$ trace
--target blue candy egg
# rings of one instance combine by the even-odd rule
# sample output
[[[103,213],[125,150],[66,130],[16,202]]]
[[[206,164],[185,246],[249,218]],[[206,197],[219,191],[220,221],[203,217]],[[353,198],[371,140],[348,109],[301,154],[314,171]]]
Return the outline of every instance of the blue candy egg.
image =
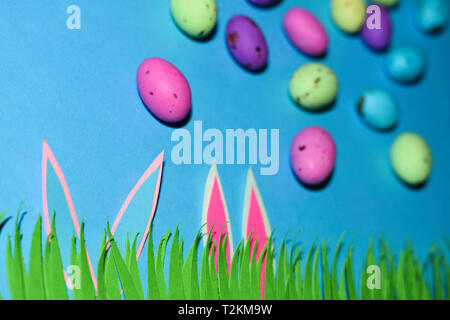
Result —
[[[426,31],[431,32],[442,28],[445,24],[448,18],[448,0],[419,0],[417,10],[417,18],[419,26]]]
[[[367,124],[378,130],[387,130],[393,128],[397,122],[399,113],[397,105],[392,96],[384,90],[375,89],[371,89],[366,91],[362,94],[357,106],[358,112]]]
[[[424,54],[418,49],[414,47],[410,46],[400,46],[393,49],[387,56],[385,62],[387,71],[389,75],[397,81],[406,83],[414,81],[421,77],[425,70],[426,63]]]

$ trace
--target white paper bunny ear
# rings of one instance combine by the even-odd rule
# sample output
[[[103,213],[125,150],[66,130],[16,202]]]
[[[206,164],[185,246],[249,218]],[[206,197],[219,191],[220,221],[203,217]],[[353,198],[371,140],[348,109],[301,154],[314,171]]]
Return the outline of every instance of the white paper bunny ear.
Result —
[[[214,255],[215,253],[216,271],[218,264],[218,252],[217,248],[221,238],[223,241],[226,234],[227,238],[226,256],[229,268],[231,263],[231,258],[233,254],[233,245],[231,228],[229,215],[221,183],[219,177],[216,164],[213,163],[209,172],[205,189],[203,207],[203,224],[206,224],[207,232],[212,232],[212,244],[216,243]],[[203,238],[207,246],[207,236]]]
[[[245,195],[242,229],[244,241],[251,241],[251,258],[253,254],[255,241],[258,239],[256,251],[256,260],[258,260],[266,243],[271,235],[271,229],[267,213],[259,190],[256,183],[251,167],[248,172]],[[264,297],[264,286],[266,258],[264,258],[262,267],[261,282],[261,289],[262,297]],[[251,234],[251,240],[249,238]]]
[[[58,217],[61,217],[60,221],[64,231],[60,236],[64,238],[64,241],[59,241],[62,247],[69,244],[68,237],[71,237],[73,232],[68,232],[71,228],[72,224],[78,238],[80,240],[80,226],[68,185],[63,173],[55,157],[45,139],[43,145],[42,172],[43,205],[45,229],[48,236],[51,232],[50,216],[49,212],[58,212]],[[87,258],[89,265],[90,271],[93,282],[95,288],[97,288],[96,278],[88,252],[87,247],[86,249]],[[50,163],[52,170],[48,170],[48,163]],[[69,250],[62,250],[61,254],[64,256],[63,254]],[[71,222],[66,219],[70,214]],[[67,282],[68,278],[66,273],[64,273]],[[69,214],[63,214],[68,211]],[[70,283],[68,282],[69,287],[70,289]]]

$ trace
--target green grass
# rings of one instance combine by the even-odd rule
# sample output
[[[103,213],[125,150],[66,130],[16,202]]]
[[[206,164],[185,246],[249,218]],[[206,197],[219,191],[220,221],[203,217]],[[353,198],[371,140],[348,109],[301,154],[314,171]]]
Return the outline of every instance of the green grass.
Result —
[[[163,299],[190,300],[245,299],[257,300],[261,298],[260,278],[264,256],[267,260],[264,293],[266,300],[336,300],[449,299],[450,267],[445,256],[449,249],[449,242],[446,238],[443,246],[433,245],[425,261],[421,264],[409,243],[396,255],[392,254],[388,244],[382,237],[379,241],[377,255],[374,240],[370,240],[365,260],[360,263],[354,263],[352,245],[343,253],[344,233],[339,239],[336,248],[331,249],[325,241],[316,241],[307,251],[293,240],[290,244],[284,237],[279,247],[275,246],[271,235],[261,255],[257,260],[249,242],[240,241],[228,266],[226,258],[226,240],[209,245],[200,252],[199,247],[203,229],[199,230],[194,242],[184,257],[184,242],[177,227],[174,233],[169,232],[159,240],[158,246],[154,247],[152,229],[147,242],[147,292],[145,292],[136,257],[137,234],[131,244],[127,236],[124,255],[121,253],[107,223],[102,240],[96,273],[97,290],[92,282],[84,242],[84,223],[81,224],[80,242],[74,234],[70,248],[70,265],[79,267],[80,275],[78,283],[73,282],[72,295],[66,286],[60,249],[53,215],[51,233],[42,244],[42,222],[39,216],[32,234],[27,271],[22,247],[21,222],[25,215],[19,209],[15,221],[13,236],[6,239],[6,271],[11,299],[47,299],[106,300],[128,299],[133,300],[149,299],[154,300]],[[366,285],[371,276],[364,271],[371,265],[379,266],[382,288],[371,290]],[[218,247],[219,255],[217,273],[213,255],[209,254],[213,246]],[[0,233],[10,219],[4,211],[0,216]],[[354,266],[362,270],[360,280],[354,277]],[[164,274],[166,260],[168,260],[168,279]],[[170,242],[171,248],[169,253],[166,248]],[[200,265],[196,262],[200,254]],[[209,232],[208,239],[213,238]],[[70,278],[70,270],[66,270]],[[432,275],[426,279],[426,274]]]

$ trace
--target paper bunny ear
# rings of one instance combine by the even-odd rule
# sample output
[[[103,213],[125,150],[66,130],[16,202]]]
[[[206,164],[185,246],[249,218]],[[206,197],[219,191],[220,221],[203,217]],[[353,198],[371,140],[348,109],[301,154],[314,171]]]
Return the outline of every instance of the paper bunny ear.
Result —
[[[207,232],[212,231],[212,243],[216,243],[214,255],[215,253],[216,272],[218,267],[218,252],[217,248],[220,241],[220,237],[221,235],[223,240],[226,234],[227,238],[226,256],[228,264],[228,267],[230,267],[231,258],[233,254],[233,245],[231,228],[229,215],[223,191],[218,174],[216,163],[213,163],[209,172],[205,189],[203,207],[203,224],[206,224]],[[207,236],[203,238],[207,246]]]
[[[255,242],[258,238],[258,242],[256,250],[256,259],[259,259],[261,253],[271,234],[271,229],[267,213],[263,203],[261,195],[256,183],[251,167],[248,172],[244,203],[243,222],[242,224],[243,228],[243,238],[247,241],[251,241],[251,258],[253,254]],[[264,296],[264,286],[266,258],[264,258],[262,267],[261,282],[261,292],[263,298]],[[251,233],[251,240],[249,238]]]
[[[247,179],[244,204],[243,221],[243,237],[246,241],[252,233],[252,241],[255,241],[258,237],[257,258],[258,258],[271,233],[271,229],[266,210],[263,203],[262,198],[251,169],[249,169]]]
[[[71,218],[71,223],[65,219],[63,214],[58,215],[65,224],[62,224],[63,228],[66,232],[60,234],[63,238],[65,234],[65,239],[61,242],[63,246],[70,243],[67,239],[70,239],[72,232],[68,232],[72,224],[79,240],[80,238],[80,226],[67,182],[61,169],[55,157],[45,139],[43,145],[42,172],[43,205],[45,229],[48,236],[51,232],[50,217],[49,211],[61,213],[68,212]],[[92,279],[95,288],[97,288],[97,284],[94,272],[87,248],[86,247],[86,252]],[[52,170],[48,170],[48,163],[50,163]],[[64,251],[60,253],[64,256],[65,252]],[[66,279],[67,281],[67,276],[65,273]]]
[[[151,227],[151,223],[155,213],[160,191],[163,165],[164,151],[162,151],[147,169],[138,181],[127,197],[120,210],[115,220],[111,229],[111,233],[114,235],[119,224],[122,220],[126,212],[130,211],[134,211],[136,214],[132,216],[131,212],[128,214],[131,219],[130,223],[140,231],[141,225],[139,221],[142,215],[149,213],[145,228],[136,253],[136,259],[139,260],[149,232]],[[158,174],[155,181],[149,179],[158,168]],[[149,212],[150,204],[151,201],[151,209]],[[134,228],[127,228],[129,231]],[[145,215],[143,219],[147,219]],[[150,195],[153,191],[153,196]]]

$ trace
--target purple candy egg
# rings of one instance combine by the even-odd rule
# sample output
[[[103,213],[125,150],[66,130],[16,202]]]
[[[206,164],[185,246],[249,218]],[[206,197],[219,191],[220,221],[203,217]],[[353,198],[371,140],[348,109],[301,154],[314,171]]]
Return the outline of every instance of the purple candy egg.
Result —
[[[263,7],[270,6],[280,1],[281,0],[247,0],[251,3],[257,6]]]
[[[226,40],[229,51],[235,60],[243,67],[251,71],[257,71],[261,69],[266,65],[268,58],[268,47],[264,36],[262,32],[255,22],[246,16],[238,15],[232,18],[228,23],[226,31]]]
[[[389,45],[391,39],[392,33],[392,25],[390,17],[388,11],[383,6],[376,4],[372,4],[367,7],[366,20],[362,30],[362,37],[365,43],[371,48],[375,50],[380,51],[385,50]]]

